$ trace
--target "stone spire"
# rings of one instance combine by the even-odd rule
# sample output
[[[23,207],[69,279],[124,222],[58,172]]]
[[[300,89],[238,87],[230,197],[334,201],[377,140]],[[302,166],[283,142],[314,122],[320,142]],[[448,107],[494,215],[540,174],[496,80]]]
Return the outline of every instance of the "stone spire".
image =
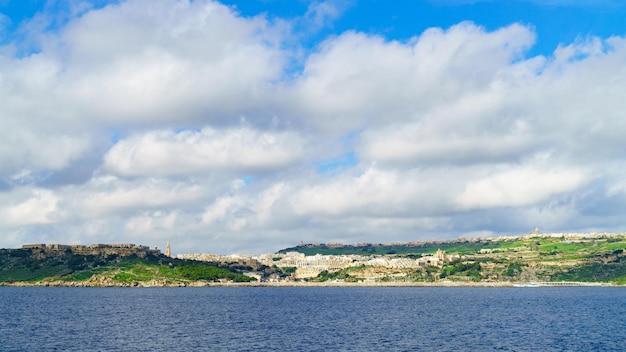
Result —
[[[440,249],[438,249],[436,253],[436,256],[439,260],[444,261],[446,260],[446,252]]]
[[[171,255],[170,245],[169,240],[166,245],[165,254],[166,256],[170,257]]]

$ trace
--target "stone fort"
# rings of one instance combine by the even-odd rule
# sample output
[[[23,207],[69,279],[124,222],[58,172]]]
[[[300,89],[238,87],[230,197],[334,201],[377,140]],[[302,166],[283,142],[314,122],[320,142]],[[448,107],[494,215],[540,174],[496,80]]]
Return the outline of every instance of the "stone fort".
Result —
[[[153,255],[159,255],[161,254],[160,250],[156,248],[152,249],[148,246],[129,244],[92,244],[88,246],[84,245],[43,244],[24,244],[21,249],[41,250],[48,254],[55,254],[59,252],[71,251],[72,254],[89,255],[111,255],[128,256],[134,254],[141,258],[143,258],[150,254]]]

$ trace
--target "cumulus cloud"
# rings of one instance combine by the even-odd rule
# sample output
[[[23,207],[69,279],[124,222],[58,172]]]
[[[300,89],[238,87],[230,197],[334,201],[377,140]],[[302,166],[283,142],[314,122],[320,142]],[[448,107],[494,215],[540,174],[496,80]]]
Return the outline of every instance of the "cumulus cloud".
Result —
[[[347,215],[364,213],[374,216],[387,216],[398,211],[398,205],[408,205],[417,199],[424,186],[414,179],[409,179],[407,174],[401,174],[397,172],[380,170],[375,168],[370,168],[358,175],[348,175],[326,182],[322,182],[313,186],[305,187],[291,197],[290,201],[295,213],[302,214]]]
[[[236,213],[236,211],[244,205],[244,201],[243,197],[227,196],[217,198],[215,202],[208,207],[206,209],[203,213],[201,219],[203,223],[211,225],[219,221],[223,221],[226,217],[229,217]]]
[[[128,0],[98,8],[76,7],[52,28],[31,23],[21,27],[37,45],[21,41],[0,48],[0,246],[15,246],[25,242],[135,242],[161,246],[169,239],[179,251],[272,251],[301,242],[382,242],[479,234],[520,233],[538,226],[556,231],[577,229],[614,230],[623,225],[618,216],[626,198],[622,177],[626,123],[620,113],[626,109],[625,37],[585,38],[558,46],[551,55],[526,57],[536,38],[532,27],[515,23],[492,31],[467,21],[448,28],[431,28],[404,42],[353,31],[339,33],[304,51],[295,44],[298,20],[326,26],[346,8],[338,2],[313,2],[301,19],[287,20],[240,16],[236,11],[215,1]]]
[[[494,162],[518,159],[541,146],[529,131],[525,122],[519,120],[510,123],[508,130],[504,130],[501,135],[486,135],[482,133],[474,134],[459,127],[458,133],[444,129],[438,131],[434,128],[421,123],[413,123],[379,130],[369,131],[363,134],[361,149],[361,156],[367,160],[399,164],[414,163],[439,164],[453,163],[462,164],[470,164],[480,162]]]
[[[127,176],[152,175],[191,175],[215,171],[234,170],[244,172],[256,172],[283,168],[301,159],[304,151],[304,140],[294,132],[278,132],[253,130],[245,127],[220,131],[208,127],[201,130],[175,132],[170,130],[149,132],[120,141],[105,155],[104,165],[107,170],[114,173]]]
[[[12,133],[8,131],[0,132],[0,136],[3,136],[4,142],[0,147],[0,160],[2,160],[2,164],[0,164],[0,175],[7,177],[13,176],[15,171],[20,169],[45,170],[57,171],[67,167],[71,162],[80,158],[91,146],[90,140],[84,136],[60,135],[42,135],[36,132],[32,133],[28,131],[18,129]]]
[[[151,213],[145,213],[132,217],[127,221],[125,226],[128,231],[134,233],[151,235],[160,230],[169,233],[175,230],[177,224],[178,216],[177,212],[170,212],[156,211]]]
[[[526,167],[510,167],[498,173],[468,182],[464,190],[457,198],[457,203],[464,208],[484,208],[504,206],[522,206],[539,203],[554,195],[574,191],[584,184],[588,177],[582,170],[539,170]]]
[[[327,26],[339,17],[345,9],[351,5],[351,1],[338,1],[334,0],[332,1],[313,1],[309,6],[306,13],[304,15],[302,20],[308,23],[311,30],[316,30]]]
[[[89,142],[102,128],[147,125],[176,121],[177,125],[203,125],[209,122],[219,125],[239,124],[239,115],[258,107],[267,98],[266,91],[271,82],[280,78],[284,57],[280,45],[281,30],[262,17],[242,18],[226,6],[210,1],[191,2],[167,0],[153,1],[134,0],[112,4],[70,19],[58,32],[32,33],[40,42],[40,50],[20,57],[0,54],[0,93],[3,98],[0,113],[3,117],[0,135],[5,142],[0,149],[1,168],[57,170],[93,149]],[[27,27],[31,31],[42,30],[37,27]]]
[[[53,223],[59,220],[59,213],[61,210],[58,205],[59,199],[54,192],[43,189],[34,189],[29,192],[26,190],[19,190],[12,195],[22,198],[20,202],[16,204],[12,204],[4,208],[5,218],[6,224],[10,226],[20,225],[47,224]]]
[[[322,43],[319,51],[309,56],[297,88],[299,107],[308,114],[312,123],[323,129],[333,128],[343,131],[372,126],[387,125],[391,122],[422,118],[427,113],[466,96],[471,96],[489,88],[495,76],[510,63],[521,56],[534,41],[534,34],[526,27],[515,24],[491,33],[471,23],[462,23],[447,30],[430,29],[408,43],[402,43],[360,33],[348,32]]]
[[[95,177],[88,183],[79,187],[70,186],[63,190],[70,194],[68,207],[81,211],[77,216],[93,217],[116,214],[121,215],[134,213],[141,209],[166,209],[176,206],[183,206],[199,200],[211,194],[211,189],[205,185],[164,179],[152,178],[137,180],[122,180],[112,176]]]
[[[68,66],[60,90],[63,97],[84,111],[98,111],[101,119],[123,121],[129,119],[154,123],[155,119],[168,119],[175,115],[179,119],[216,121],[223,123],[221,114],[247,111],[258,104],[266,97],[264,93],[270,81],[280,78],[284,59],[280,47],[281,31],[262,17],[245,19],[237,16],[231,9],[218,3],[209,1],[148,1],[136,0],[108,6],[101,10],[87,13],[64,28],[56,50],[68,56],[66,62]]]

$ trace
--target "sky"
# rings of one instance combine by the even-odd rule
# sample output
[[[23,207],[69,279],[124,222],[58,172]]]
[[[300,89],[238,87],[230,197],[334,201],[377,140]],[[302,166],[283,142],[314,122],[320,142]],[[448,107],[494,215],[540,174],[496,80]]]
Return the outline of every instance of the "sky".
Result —
[[[116,0],[0,0],[0,248],[14,248],[26,243],[133,243],[163,248],[169,240],[173,253],[262,254],[304,243],[378,243],[526,234],[538,226],[542,232],[626,232],[626,142],[626,2],[614,0],[417,0],[407,1],[351,0],[306,1],[296,0]]]

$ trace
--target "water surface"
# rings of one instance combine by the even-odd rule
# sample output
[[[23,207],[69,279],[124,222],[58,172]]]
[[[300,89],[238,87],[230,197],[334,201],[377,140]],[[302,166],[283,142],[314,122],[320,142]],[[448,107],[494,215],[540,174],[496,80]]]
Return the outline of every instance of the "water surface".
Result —
[[[0,287],[0,350],[5,351],[118,351],[141,350],[168,351],[268,351],[408,351],[425,350],[450,351],[454,350],[509,351],[622,351],[626,340],[626,289],[589,287],[533,288],[436,288],[414,287],[392,288],[304,288],[300,287],[278,288],[230,288],[220,287],[198,288],[38,288]]]

